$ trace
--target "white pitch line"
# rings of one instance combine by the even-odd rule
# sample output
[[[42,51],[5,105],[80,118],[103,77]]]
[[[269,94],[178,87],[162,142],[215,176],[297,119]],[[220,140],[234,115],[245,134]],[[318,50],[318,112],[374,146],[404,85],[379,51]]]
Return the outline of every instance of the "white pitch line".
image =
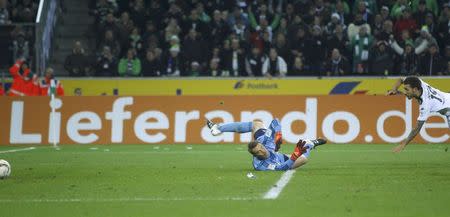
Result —
[[[159,201],[228,201],[241,201],[256,200],[259,198],[251,197],[233,197],[211,198],[203,198],[199,197],[195,198],[169,198],[151,197],[145,198],[147,197],[137,197],[135,198],[71,198],[49,199],[0,199],[0,203],[68,203],[91,202],[136,202]]]
[[[8,150],[4,151],[0,151],[0,154],[6,153],[10,153],[24,151],[28,151],[36,149],[35,147],[28,147],[30,148],[16,149]]]
[[[276,199],[282,191],[283,189],[289,182],[296,170],[289,170],[285,172],[274,186],[265,194],[263,198],[266,199]]]

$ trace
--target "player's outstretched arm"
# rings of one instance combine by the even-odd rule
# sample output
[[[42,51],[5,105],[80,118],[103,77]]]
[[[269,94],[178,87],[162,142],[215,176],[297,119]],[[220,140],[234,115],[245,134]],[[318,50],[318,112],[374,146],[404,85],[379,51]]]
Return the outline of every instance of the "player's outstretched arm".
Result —
[[[274,169],[277,170],[284,170],[295,169],[307,163],[307,158],[303,157],[300,156],[307,151],[307,147],[305,146],[306,142],[305,140],[299,140],[295,147],[294,151],[291,155],[290,159],[284,162],[283,164],[279,165]]]
[[[402,93],[398,90],[399,88],[403,83],[403,78],[399,78],[396,82],[392,88],[393,89],[388,90],[387,94],[385,95],[396,95],[400,93]]]
[[[394,148],[393,151],[395,153],[401,152],[415,137],[420,131],[422,127],[425,122],[426,121],[418,121],[416,126],[410,133],[406,139],[399,145]]]

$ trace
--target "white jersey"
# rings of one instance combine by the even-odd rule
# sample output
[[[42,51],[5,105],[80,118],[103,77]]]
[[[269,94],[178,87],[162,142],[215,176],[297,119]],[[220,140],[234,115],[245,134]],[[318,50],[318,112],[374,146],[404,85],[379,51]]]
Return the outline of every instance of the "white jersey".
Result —
[[[430,114],[447,108],[450,108],[450,93],[446,93],[432,87],[428,84],[422,80],[419,81],[421,81],[422,91],[423,89],[422,94],[420,98],[422,101],[419,108],[420,109],[419,114],[418,121],[426,121]]]

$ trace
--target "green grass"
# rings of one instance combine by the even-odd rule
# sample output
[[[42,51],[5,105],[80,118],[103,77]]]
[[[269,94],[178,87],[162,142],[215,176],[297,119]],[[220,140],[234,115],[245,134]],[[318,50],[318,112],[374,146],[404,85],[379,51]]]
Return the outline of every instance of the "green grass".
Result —
[[[160,216],[305,216],[314,217],[329,216],[386,217],[421,216],[450,217],[450,152],[445,151],[450,145],[411,145],[401,154],[391,154],[392,145],[326,145],[313,151],[308,165],[298,170],[276,200],[263,200],[262,196],[277,182],[283,172],[256,172],[252,170],[251,159],[244,145],[175,145],[157,146],[151,145],[127,146],[123,145],[97,146],[63,146],[59,152],[50,147],[39,147],[34,150],[10,153],[1,153],[6,150],[22,148],[9,146],[0,147],[0,158],[8,160],[12,166],[12,176],[0,182],[0,217],[17,216]],[[282,150],[289,154],[293,146],[285,146]],[[246,178],[249,171],[256,175],[256,179]]]

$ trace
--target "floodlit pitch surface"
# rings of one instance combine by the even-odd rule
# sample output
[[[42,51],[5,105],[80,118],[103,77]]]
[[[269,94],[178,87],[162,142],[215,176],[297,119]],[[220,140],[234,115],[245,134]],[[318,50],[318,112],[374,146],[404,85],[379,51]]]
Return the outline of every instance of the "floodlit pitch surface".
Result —
[[[148,145],[126,146],[113,145],[105,146],[64,146],[58,151],[50,147],[38,147],[34,149],[25,147],[0,146],[0,158],[8,160],[12,166],[12,177],[0,181],[0,216],[193,216],[346,216],[428,216],[439,217],[450,216],[450,157],[449,144],[412,145],[398,155],[390,152],[393,145],[325,145],[313,151],[309,164],[295,172],[275,199],[264,199],[265,194],[279,181],[285,172],[256,172],[252,170],[251,159],[244,145]],[[290,145],[281,149],[288,154],[294,147]],[[254,174],[256,178],[247,178],[249,171]]]

